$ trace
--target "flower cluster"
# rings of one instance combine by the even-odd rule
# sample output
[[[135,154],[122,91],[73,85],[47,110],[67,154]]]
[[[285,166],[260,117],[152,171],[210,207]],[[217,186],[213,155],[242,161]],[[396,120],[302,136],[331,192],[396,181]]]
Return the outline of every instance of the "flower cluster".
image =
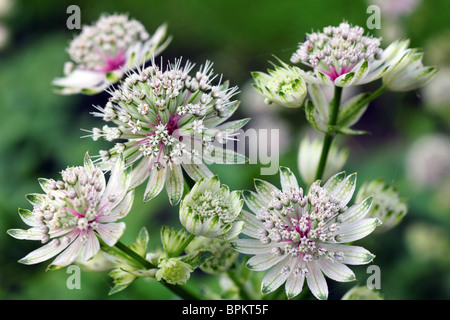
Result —
[[[171,39],[166,39],[167,25],[161,25],[151,37],[142,24],[124,14],[103,15],[94,25],[84,26],[81,33],[74,38],[69,45],[68,52],[72,61],[65,63],[65,77],[55,79],[53,83],[59,93],[65,94],[82,93],[91,94],[98,93],[107,87],[110,83],[114,83],[121,79],[123,74],[127,69],[134,68],[136,64],[140,64],[150,58],[150,56],[159,54],[169,43]]]
[[[362,238],[371,233],[381,222],[375,218],[365,218],[371,206],[372,198],[370,197],[355,205],[347,207],[355,189],[356,173],[345,177],[345,173],[339,173],[330,178],[322,187],[319,180],[312,184],[307,194],[300,188],[294,175],[287,167],[280,167],[280,174],[282,189],[262,180],[255,180],[256,193],[252,191],[244,192],[245,203],[255,214],[243,210],[241,217],[246,224],[242,232],[253,239],[240,239],[232,241],[232,245],[238,252],[255,255],[247,261],[247,267],[256,271],[271,269],[262,280],[262,293],[270,293],[285,283],[287,298],[293,298],[301,292],[305,278],[312,293],[319,299],[327,299],[328,289],[323,273],[330,278],[342,282],[355,280],[354,274],[345,264],[367,264],[375,257],[363,248],[345,244]]]
[[[291,63],[302,63],[312,68],[315,72],[316,80],[313,75],[304,74],[307,78],[313,80],[313,82],[344,87],[354,85],[367,83],[377,79],[383,74],[385,70],[382,66],[383,51],[380,47],[381,39],[364,35],[364,28],[357,26],[351,26],[348,22],[343,22],[337,27],[330,26],[323,28],[322,32],[314,32],[306,36],[306,40],[300,44],[296,52],[291,56]]]
[[[194,67],[188,61],[183,67],[179,58],[174,64],[169,64],[166,69],[156,64],[153,59],[151,66],[130,73],[118,89],[110,92],[111,97],[104,107],[96,106],[98,112],[92,113],[113,125],[93,129],[90,136],[95,140],[103,138],[109,141],[119,140],[111,150],[99,152],[104,166],[114,163],[118,154],[124,153],[127,165],[137,164],[133,170],[132,188],[136,187],[149,177],[145,194],[145,201],[152,199],[166,186],[171,203],[175,205],[180,201],[184,186],[182,168],[195,181],[203,177],[213,177],[212,173],[203,163],[203,159],[220,162],[223,158],[232,159],[231,163],[244,162],[245,158],[231,150],[225,150],[222,144],[234,138],[233,132],[246,124],[248,119],[239,120],[223,123],[233,114],[239,103],[231,99],[237,93],[237,87],[228,88],[228,82],[212,84],[213,78],[212,63],[208,62],[197,71],[194,77],[188,74]]]
[[[107,185],[103,172],[95,166],[86,154],[84,161],[84,166],[68,168],[61,173],[62,180],[45,179],[41,178],[39,182],[45,194],[30,194],[26,197],[33,206],[33,211],[19,209],[20,216],[27,225],[31,226],[29,230],[12,229],[7,232],[16,239],[38,240],[46,245],[30,253],[19,261],[25,264],[36,264],[58,255],[56,259],[52,262],[52,266],[57,267],[69,265],[82,254],[82,260],[87,261],[100,251],[100,243],[98,237],[109,246],[113,246],[125,231],[125,223],[116,221],[125,217],[131,209],[134,196],[133,191],[128,191],[128,187],[131,180],[131,170],[125,169],[123,157],[120,157],[112,171]]]

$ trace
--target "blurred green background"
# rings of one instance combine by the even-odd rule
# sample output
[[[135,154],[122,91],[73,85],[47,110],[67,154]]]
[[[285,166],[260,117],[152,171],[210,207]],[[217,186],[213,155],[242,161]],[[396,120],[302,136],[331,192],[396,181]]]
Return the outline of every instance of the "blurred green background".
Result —
[[[234,118],[245,116],[253,117],[247,127],[278,128],[282,132],[280,165],[291,167],[298,176],[297,155],[299,141],[308,129],[304,114],[298,110],[265,105],[249,85],[252,71],[266,71],[273,54],[287,62],[306,33],[345,21],[366,27],[368,2],[340,0],[313,1],[261,0],[200,0],[128,1],[118,0],[70,1],[42,0],[38,1],[0,0],[0,96],[0,299],[169,299],[173,295],[158,283],[139,279],[117,295],[107,296],[112,280],[104,273],[82,272],[81,290],[69,290],[66,286],[67,274],[65,270],[46,272],[46,263],[33,266],[20,265],[16,261],[40,245],[36,242],[15,240],[5,234],[9,228],[25,228],[17,213],[17,207],[31,208],[23,195],[40,191],[38,177],[58,178],[60,171],[71,165],[80,165],[86,151],[95,154],[109,144],[80,138],[83,134],[80,128],[88,129],[102,125],[101,120],[90,115],[93,104],[105,104],[108,94],[92,96],[60,96],[53,93],[50,84],[52,79],[62,75],[64,61],[68,61],[67,45],[78,31],[66,29],[67,7],[76,3],[81,9],[82,24],[91,24],[103,13],[125,13],[142,22],[150,33],[165,21],[174,40],[162,55],[169,59],[181,56],[199,65],[207,59],[214,62],[214,70],[240,87],[241,106]],[[412,46],[425,50],[424,63],[439,66],[442,72],[426,89],[405,93],[387,93],[372,103],[356,128],[371,131],[370,135],[341,139],[340,143],[350,149],[350,156],[345,167],[346,172],[358,172],[358,187],[366,180],[381,178],[396,185],[401,196],[408,199],[409,211],[403,222],[393,230],[368,237],[358,242],[377,255],[374,263],[381,268],[381,291],[386,299],[450,299],[450,241],[449,108],[450,27],[448,23],[449,0],[411,1],[416,5],[405,14],[398,15],[383,7],[381,29],[371,31],[374,35],[384,37],[384,46],[396,37],[410,37]],[[143,188],[138,188],[132,213],[126,218],[127,229],[122,242],[131,243],[143,225],[150,231],[152,248],[160,247],[159,230],[162,223],[177,226],[177,209],[169,206],[165,192],[149,203],[142,203]],[[260,164],[213,167],[223,182],[235,189],[252,188],[253,177],[259,177],[278,184],[278,176],[260,176]],[[433,157],[421,167],[422,172],[441,170],[433,180],[424,182],[415,175],[420,168],[408,169],[417,156],[410,152],[417,141],[438,135],[447,143],[436,147],[442,156]],[[329,282],[331,299],[339,299],[354,284]],[[359,285],[364,285],[368,276],[365,266],[355,266]],[[358,89],[373,90],[377,84]],[[424,148],[420,155],[434,152]]]

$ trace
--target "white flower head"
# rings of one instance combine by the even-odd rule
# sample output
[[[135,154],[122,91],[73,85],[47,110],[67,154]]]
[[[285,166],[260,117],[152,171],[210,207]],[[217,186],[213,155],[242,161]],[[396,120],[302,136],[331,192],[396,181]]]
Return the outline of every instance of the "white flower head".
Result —
[[[179,214],[181,223],[189,232],[195,235],[226,240],[235,238],[241,231],[243,227],[243,221],[235,221],[243,206],[244,202],[240,195],[240,191],[234,191],[230,192],[229,187],[225,185],[221,185],[218,177],[216,174],[213,178],[199,180],[181,202]]]
[[[252,75],[255,81],[253,85],[265,98],[268,104],[273,103],[290,108],[296,108],[301,107],[306,96],[307,92],[306,84],[302,77],[302,71],[298,68],[294,66],[290,66],[279,60],[281,66],[274,66],[275,70],[268,70],[268,74],[260,72],[253,72]]]
[[[245,157],[232,150],[225,149],[221,143],[235,138],[233,133],[247,123],[249,119],[244,119],[225,122],[237,109],[239,102],[232,99],[237,91],[237,87],[229,88],[228,82],[213,84],[212,62],[207,61],[193,76],[189,75],[194,66],[188,62],[183,67],[179,58],[174,64],[168,64],[167,68],[160,66],[153,60],[151,65],[143,69],[132,72],[127,76],[117,90],[110,92],[111,97],[104,107],[96,106],[98,112],[92,113],[111,124],[93,129],[91,137],[95,140],[101,138],[110,141],[122,140],[109,150],[101,152],[102,166],[106,168],[114,162],[120,152],[124,153],[127,166],[133,164],[132,188],[136,187],[148,179],[143,201],[148,201],[160,193],[165,185],[167,190],[171,204],[176,205],[181,199],[184,188],[183,169],[193,181],[214,176],[202,161],[224,163],[217,160],[225,158],[231,163],[245,162]]]
[[[26,230],[12,229],[7,232],[16,239],[38,240],[46,245],[30,253],[18,262],[26,264],[36,264],[56,256],[58,257],[50,264],[55,267],[67,266],[78,258],[85,262],[95,256],[100,251],[100,243],[98,237],[109,246],[114,246],[125,230],[125,222],[115,222],[125,217],[131,209],[134,192],[127,189],[131,180],[131,170],[124,168],[124,160],[121,156],[112,170],[108,183],[106,185],[104,174],[99,168],[95,167],[87,154],[84,160],[84,166],[70,167],[62,172],[62,180],[56,181],[52,179],[38,179],[45,194],[27,194],[27,199],[33,206],[33,211],[19,209],[19,213],[23,221],[32,228]]]
[[[390,69],[382,77],[383,84],[391,91],[410,91],[425,86],[436,74],[438,70],[437,68],[430,66],[424,66],[422,62],[423,57],[423,53],[416,49],[412,48],[408,48],[409,40],[402,41],[394,41],[386,50],[385,55],[387,63],[391,65]]]
[[[391,229],[400,223],[406,214],[408,209],[405,201],[399,197],[399,195],[394,186],[385,184],[382,179],[378,179],[370,182],[371,183],[364,183],[358,192],[355,201],[357,202],[362,201],[369,196],[373,196],[374,198],[371,208],[367,216],[380,219],[382,225],[374,231],[377,232],[384,232]]]
[[[71,41],[68,50],[71,60],[64,68],[65,77],[54,79],[53,84],[59,94],[74,94],[78,93],[95,94],[102,91],[111,84],[120,80],[126,71],[145,62],[153,55],[157,55],[166,48],[171,40],[170,36],[166,39],[167,28],[165,24],[160,26],[151,37],[140,22],[134,19],[130,19],[126,14],[113,14],[111,15],[103,15],[92,25],[84,26],[80,34]]]
[[[365,218],[372,204],[372,197],[350,207],[346,207],[355,190],[356,174],[346,176],[344,172],[339,173],[330,178],[322,187],[319,180],[312,184],[306,195],[298,185],[297,180],[289,168],[280,166],[281,190],[269,183],[260,179],[255,180],[255,187],[257,192],[247,191],[243,193],[246,204],[254,214],[243,210],[240,218],[246,223],[242,233],[250,237],[250,239],[237,239],[230,243],[240,253],[255,255],[248,260],[247,267],[255,271],[269,270],[262,281],[261,289],[264,294],[272,292],[285,283],[287,298],[293,298],[301,292],[305,279],[312,293],[319,299],[328,299],[328,288],[324,275],[336,281],[343,282],[355,280],[355,275],[346,265],[368,264],[375,256],[362,247],[346,244],[367,236],[381,223],[377,218]]]
[[[342,22],[338,27],[330,26],[326,27],[320,32],[314,32],[306,35],[306,40],[300,44],[296,52],[291,56],[291,63],[302,63],[313,68],[313,72],[303,72],[304,81],[320,84],[331,85],[342,87],[363,84],[376,80],[386,71],[382,58],[383,51],[380,47],[381,39],[370,36],[364,35],[364,29],[359,26],[351,26],[348,22]]]

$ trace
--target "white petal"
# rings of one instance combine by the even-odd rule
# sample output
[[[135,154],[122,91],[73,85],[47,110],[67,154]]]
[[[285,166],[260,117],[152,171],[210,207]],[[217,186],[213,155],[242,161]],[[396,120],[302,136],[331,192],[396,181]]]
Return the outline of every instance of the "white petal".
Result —
[[[167,169],[165,167],[159,168],[161,169],[153,168],[151,171],[144,194],[144,202],[150,201],[152,199],[160,193],[164,186],[165,182],[165,178]]]
[[[339,223],[350,223],[356,221],[365,217],[370,210],[371,206],[373,202],[373,197],[369,197],[357,204],[352,206],[347,210],[345,212],[338,216],[338,219]]]
[[[23,240],[42,240],[42,231],[38,228],[33,227],[26,230],[20,229],[9,229],[7,232],[10,236],[16,239]]]
[[[289,272],[282,272],[284,267],[290,264],[290,256],[288,255],[280,262],[267,273],[264,277],[261,284],[261,290],[263,294],[266,294],[272,292],[282,285],[286,280],[289,275]]]
[[[183,163],[182,166],[183,168],[189,176],[189,177],[195,181],[197,181],[201,179],[202,178],[212,178],[214,175],[203,163],[199,164],[189,164]]]
[[[258,238],[259,236],[259,230],[264,228],[263,224],[258,220],[256,219],[255,215],[245,210],[242,210],[239,216],[240,220],[244,221],[245,225],[244,229],[243,230],[243,234],[247,235],[254,238]]]
[[[338,244],[320,244],[320,247],[332,252],[341,252],[344,254],[342,262],[346,264],[353,265],[361,265],[366,264],[371,262],[375,256],[363,247],[350,245]]]
[[[168,171],[166,175],[166,189],[169,197],[169,201],[172,206],[177,205],[181,199],[183,195],[184,187],[184,181],[182,169],[179,165],[173,165],[172,168],[168,168]]]
[[[27,255],[23,258],[19,260],[19,262],[27,265],[32,264],[36,264],[42,262],[51,258],[58,254],[66,248],[71,242],[64,243],[66,244],[62,244],[56,239],[52,240],[52,241],[36,250],[33,251]]]
[[[272,192],[273,193],[278,193],[280,190],[272,184],[266,181],[259,179],[255,179],[254,182],[255,188],[259,195],[264,201],[266,203],[270,202],[273,198]]]
[[[271,243],[269,244],[263,244],[260,240],[252,239],[238,239],[231,241],[230,244],[235,250],[241,253],[248,254],[262,254],[269,253],[272,248],[278,246],[278,244]]]
[[[133,169],[132,173],[132,177],[129,189],[133,189],[135,188],[141,184],[149,177],[151,169],[154,163],[151,159],[147,157],[143,157],[140,161],[138,165]]]
[[[257,213],[261,211],[261,210],[265,208],[266,204],[258,195],[258,194],[252,191],[246,190],[244,190],[242,194],[245,200],[246,205],[255,213]]]
[[[281,184],[283,191],[287,191],[293,189],[299,189],[299,186],[296,178],[292,171],[289,168],[285,167],[280,167],[280,176]]]
[[[291,272],[289,276],[286,281],[285,288],[286,294],[288,299],[294,298],[296,296],[301,292],[303,287],[304,281],[305,278],[303,274],[300,274],[292,272],[297,266],[300,266],[298,262],[296,264],[292,263],[291,266]]]
[[[312,261],[307,263],[308,274],[306,274],[307,282],[308,286],[315,297],[320,300],[326,300],[328,297],[328,288],[327,283],[323,274],[318,265],[316,261]]]
[[[261,271],[266,270],[270,268],[282,260],[286,258],[286,256],[284,255],[275,255],[271,253],[267,253],[263,254],[259,254],[252,257],[248,260],[246,265],[250,270],[257,271]]]
[[[110,246],[114,246],[116,243],[120,238],[125,230],[126,226],[125,223],[121,222],[119,223],[113,223],[101,224],[97,227],[96,231],[105,243]]]
[[[131,209],[133,204],[134,198],[134,190],[130,190],[127,194],[119,204],[111,210],[111,212],[107,215],[103,215],[97,218],[97,222],[114,222],[123,218],[127,216]]]
[[[318,263],[320,268],[327,277],[336,281],[341,282],[347,282],[351,281],[356,280],[356,278],[352,270],[344,264],[337,261],[333,261],[325,259],[321,259]]]
[[[381,225],[381,221],[376,218],[363,218],[365,219],[360,219],[351,223],[341,225],[338,233],[339,243],[346,243],[358,240],[365,237],[373,231],[377,226]]]
[[[87,88],[97,88],[101,86],[106,82],[106,78],[105,73],[98,71],[76,69],[66,77],[57,78],[51,83],[58,87],[68,88],[70,89],[79,90]]]
[[[84,261],[86,261],[93,257],[96,253],[97,254],[100,249],[100,244],[97,238],[97,237],[92,229],[89,229],[86,235],[87,237],[86,242],[84,248],[84,252],[83,257]]]
[[[61,266],[65,266],[69,265],[75,261],[75,260],[78,256],[83,248],[83,244],[84,244],[82,237],[78,236],[71,244],[68,248],[59,255],[56,258],[51,264],[52,265]]]

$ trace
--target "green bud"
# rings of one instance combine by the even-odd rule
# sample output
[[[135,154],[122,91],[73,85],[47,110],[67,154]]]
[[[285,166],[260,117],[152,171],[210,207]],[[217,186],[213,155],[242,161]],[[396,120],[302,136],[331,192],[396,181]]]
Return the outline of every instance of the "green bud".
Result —
[[[245,201],[241,197],[239,191],[230,192],[229,187],[225,185],[221,185],[217,175],[209,179],[202,179],[197,182],[189,193],[185,197],[181,203],[179,213],[181,222],[188,232],[195,235],[228,240],[236,237],[243,229],[243,221],[235,221],[241,210]]]
[[[168,259],[162,259],[158,265],[158,270],[155,276],[158,281],[163,280],[170,284],[177,285],[184,285],[189,280],[191,272],[193,271],[193,268],[188,264],[184,262],[179,258],[172,258]]]
[[[204,237],[196,237],[185,250],[189,253],[194,253],[198,251],[202,251],[206,250],[210,251],[213,255],[205,260],[200,266],[200,269],[204,272],[210,274],[220,274],[227,271],[234,263],[238,257],[239,253],[233,249],[230,245],[228,241],[223,240],[219,239],[212,239]]]

